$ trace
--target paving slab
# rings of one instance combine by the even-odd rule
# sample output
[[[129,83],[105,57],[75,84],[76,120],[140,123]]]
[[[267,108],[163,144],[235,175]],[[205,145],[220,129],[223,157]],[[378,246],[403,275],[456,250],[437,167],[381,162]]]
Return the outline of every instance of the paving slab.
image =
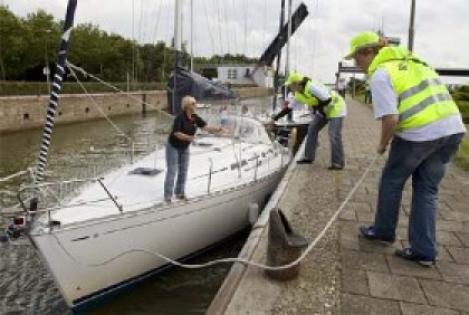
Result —
[[[458,284],[440,281],[424,280],[420,281],[423,290],[429,302],[429,304],[446,308],[456,309],[462,311],[469,312],[469,286]]]
[[[415,302],[416,303],[425,304],[426,300],[417,280],[415,278],[372,272],[367,272],[370,289],[371,296],[401,301]]]
[[[431,306],[427,305],[422,305],[409,303],[405,303],[401,302],[400,304],[402,311],[402,315],[423,315],[421,314],[430,315],[459,315],[459,311],[444,308]]]

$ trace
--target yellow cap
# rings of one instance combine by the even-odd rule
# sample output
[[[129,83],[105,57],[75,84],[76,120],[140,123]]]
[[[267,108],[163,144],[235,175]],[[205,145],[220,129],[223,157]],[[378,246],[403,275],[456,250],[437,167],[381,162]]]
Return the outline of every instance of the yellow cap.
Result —
[[[292,83],[296,83],[300,82],[304,79],[304,75],[298,72],[291,72],[288,77],[286,82],[285,83],[286,86],[290,86]]]
[[[347,59],[352,59],[357,52],[358,50],[369,47],[374,47],[380,44],[380,37],[377,33],[370,31],[366,31],[368,32],[363,32],[359,34],[352,38],[350,45],[350,50],[349,54],[344,58]]]

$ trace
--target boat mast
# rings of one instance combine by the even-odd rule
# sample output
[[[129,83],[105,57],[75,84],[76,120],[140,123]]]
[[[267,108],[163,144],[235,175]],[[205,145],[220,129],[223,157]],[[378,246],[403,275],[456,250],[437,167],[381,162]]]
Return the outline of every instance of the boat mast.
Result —
[[[190,34],[190,47],[191,45],[190,52],[190,71],[193,72],[193,34],[194,30],[193,19],[193,0],[190,0],[190,25],[191,23],[190,29],[191,27]]]
[[[62,86],[63,78],[66,72],[66,64],[69,47],[69,41],[71,32],[73,27],[75,12],[77,4],[77,0],[69,0],[66,13],[63,32],[58,52],[58,58],[55,71],[53,78],[52,89],[50,93],[48,106],[41,144],[34,179],[34,184],[38,184],[43,180],[45,171],[47,167],[47,158],[55,121],[55,117],[59,101],[59,97]]]
[[[174,68],[173,79],[172,104],[172,108],[171,113],[176,115],[176,96],[177,84],[176,79],[177,73],[177,69],[180,64],[181,39],[181,8],[182,10],[181,1],[183,0],[175,0],[175,8],[174,31]]]
[[[279,33],[279,38],[277,50],[278,51],[274,81],[274,91],[272,107],[274,112],[276,110],[277,100],[277,93],[279,82],[279,72],[281,56],[281,51],[282,33],[284,18],[285,0],[281,0],[281,10],[280,14]]]
[[[290,68],[290,40],[292,33],[292,0],[288,0],[288,23],[287,42],[286,52],[285,73],[285,77],[289,76]],[[288,89],[286,85],[284,87],[284,91],[283,95],[285,100],[287,97],[287,93]]]

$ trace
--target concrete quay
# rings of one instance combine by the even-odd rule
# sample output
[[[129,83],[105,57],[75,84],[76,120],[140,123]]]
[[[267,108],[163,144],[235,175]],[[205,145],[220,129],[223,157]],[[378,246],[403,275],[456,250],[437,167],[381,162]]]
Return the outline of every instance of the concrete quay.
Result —
[[[410,315],[419,314],[469,315],[469,208],[468,204],[469,174],[451,164],[441,186],[437,227],[437,239],[439,246],[439,260],[435,268],[426,268],[393,256],[394,249],[404,247],[407,242],[407,229],[410,210],[411,186],[410,180],[406,185],[401,208],[397,242],[388,247],[371,242],[358,236],[358,227],[373,221],[379,178],[385,159],[381,157],[365,179],[332,227],[302,263],[299,277],[289,282],[270,281],[259,268],[235,264],[208,310],[208,314],[386,314]],[[345,121],[343,134],[347,165],[343,171],[328,171],[330,152],[326,129],[322,131],[316,162],[311,165],[291,165],[268,207],[279,207],[284,211],[293,227],[309,240],[313,240],[340,205],[373,158],[380,131],[380,123],[374,120],[370,108],[347,98],[349,113]],[[266,215],[262,215],[239,256],[265,264],[268,229]]]

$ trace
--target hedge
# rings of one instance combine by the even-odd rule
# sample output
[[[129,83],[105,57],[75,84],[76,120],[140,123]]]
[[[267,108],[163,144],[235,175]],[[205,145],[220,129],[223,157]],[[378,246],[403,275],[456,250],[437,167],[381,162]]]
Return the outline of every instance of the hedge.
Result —
[[[8,82],[0,82],[0,96],[27,95],[44,95],[48,94],[47,84],[44,82],[6,81]],[[134,84],[130,84],[130,91],[145,90],[160,90],[165,89],[167,83],[153,82],[139,82]],[[114,92],[114,90],[98,82],[83,82],[83,84],[89,93],[95,93]],[[82,88],[75,82],[64,82],[62,91],[66,94],[78,94],[83,93]],[[114,82],[113,85],[124,91],[128,88],[126,82]]]

